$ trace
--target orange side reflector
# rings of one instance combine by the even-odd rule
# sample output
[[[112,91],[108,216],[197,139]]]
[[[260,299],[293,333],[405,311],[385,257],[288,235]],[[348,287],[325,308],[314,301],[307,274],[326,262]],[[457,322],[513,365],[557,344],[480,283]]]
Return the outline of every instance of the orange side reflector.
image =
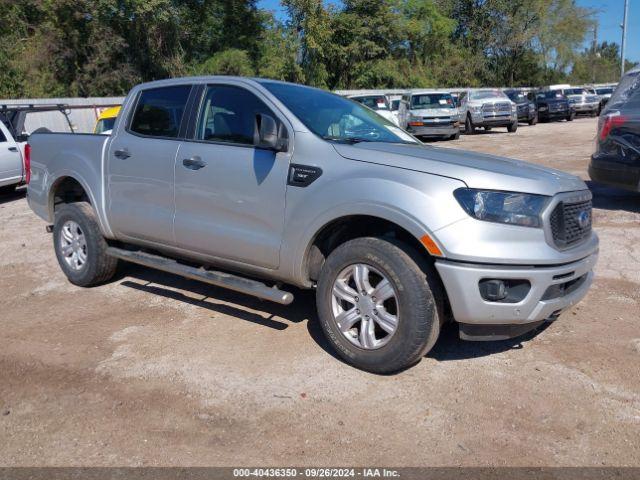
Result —
[[[422,243],[430,254],[436,256],[443,256],[443,253],[437,245],[429,235],[425,234],[420,239]]]
[[[408,122],[408,125],[411,126],[423,126],[424,124],[423,122],[415,121],[413,122]]]

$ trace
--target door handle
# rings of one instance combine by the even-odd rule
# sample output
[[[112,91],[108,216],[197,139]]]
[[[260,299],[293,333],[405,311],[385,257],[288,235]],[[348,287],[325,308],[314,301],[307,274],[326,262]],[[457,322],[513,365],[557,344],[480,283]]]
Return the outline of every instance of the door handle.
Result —
[[[188,159],[183,159],[182,164],[187,168],[193,170],[198,170],[205,167],[207,165],[200,157],[196,156],[193,157]]]
[[[10,147],[8,147],[8,150],[12,152],[18,152],[18,148],[14,146]]]
[[[125,159],[129,158],[131,155],[126,149],[121,149],[123,150],[116,150],[114,151],[114,155],[116,158],[124,160]]]

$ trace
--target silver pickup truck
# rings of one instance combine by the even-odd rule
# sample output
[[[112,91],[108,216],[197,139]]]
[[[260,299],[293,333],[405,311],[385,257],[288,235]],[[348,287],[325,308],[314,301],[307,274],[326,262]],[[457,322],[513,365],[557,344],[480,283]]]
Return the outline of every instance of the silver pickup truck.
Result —
[[[135,87],[126,98],[111,135],[34,134],[30,140],[32,152],[28,200],[32,209],[49,224],[56,256],[65,275],[75,285],[92,286],[111,279],[119,259],[134,262],[288,305],[294,297],[283,285],[315,289],[319,322],[329,342],[346,362],[372,372],[393,372],[417,362],[435,343],[444,320],[458,321],[462,338],[482,340],[506,338],[524,333],[579,301],[591,285],[599,240],[591,228],[591,195],[583,181],[572,175],[518,161],[482,154],[427,146],[362,105],[322,90],[277,81],[226,77],[196,77],[147,83]]]

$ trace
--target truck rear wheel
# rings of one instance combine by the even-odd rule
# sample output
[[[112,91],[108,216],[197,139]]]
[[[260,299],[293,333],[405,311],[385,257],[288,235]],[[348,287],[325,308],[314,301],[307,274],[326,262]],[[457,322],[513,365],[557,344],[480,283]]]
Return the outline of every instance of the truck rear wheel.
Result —
[[[337,247],[328,257],[321,271],[316,296],[320,323],[326,337],[340,357],[357,368],[376,373],[391,373],[410,366],[420,360],[434,345],[439,335],[443,306],[441,288],[436,280],[436,271],[418,253],[406,244],[388,239],[368,237],[351,240]]]
[[[53,233],[54,248],[59,265],[71,283],[79,286],[88,287],[102,283],[112,278],[115,273],[117,265],[117,259],[107,255],[106,251],[108,246],[102,234],[95,214],[91,206],[85,201],[61,205],[56,211]]]

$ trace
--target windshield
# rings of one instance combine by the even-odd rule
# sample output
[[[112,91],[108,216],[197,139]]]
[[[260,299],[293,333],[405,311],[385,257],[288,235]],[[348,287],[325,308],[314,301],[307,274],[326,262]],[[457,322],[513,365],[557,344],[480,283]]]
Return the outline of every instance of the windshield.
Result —
[[[506,92],[506,95],[513,101],[517,103],[522,103],[526,101],[527,101],[527,99],[525,95],[521,92],[515,92],[511,91],[513,92]]]
[[[115,123],[116,118],[114,117],[112,118],[107,118],[99,120],[96,125],[95,132],[95,133],[99,134],[109,130],[112,130]]]
[[[327,140],[349,143],[366,142],[409,143],[414,144],[419,143],[408,134],[393,124],[369,109],[356,102],[322,90],[293,84],[264,81],[260,83],[285,105],[310,131]]]
[[[610,94],[613,92],[613,88],[598,88],[600,89],[596,89],[597,94],[601,95]]]
[[[498,90],[492,90],[490,91],[472,91],[469,96],[470,100],[480,100],[498,97],[500,97],[508,99],[508,98],[502,91]]]
[[[365,96],[361,97],[352,97],[352,99],[374,110],[389,110],[389,106],[387,101],[384,96]]]
[[[391,103],[391,109],[392,111],[396,111],[400,109],[399,108],[401,100],[399,99],[395,100],[394,99]]]
[[[414,94],[411,98],[411,109],[423,109],[446,108],[455,108],[454,102],[450,93],[429,93],[427,94]]]
[[[557,91],[547,91],[545,92],[540,92],[536,95],[538,99],[562,99],[565,97],[564,96],[561,92]]]
[[[583,95],[587,94],[587,91],[585,89],[577,88],[574,88],[570,89],[565,89],[565,95]]]

